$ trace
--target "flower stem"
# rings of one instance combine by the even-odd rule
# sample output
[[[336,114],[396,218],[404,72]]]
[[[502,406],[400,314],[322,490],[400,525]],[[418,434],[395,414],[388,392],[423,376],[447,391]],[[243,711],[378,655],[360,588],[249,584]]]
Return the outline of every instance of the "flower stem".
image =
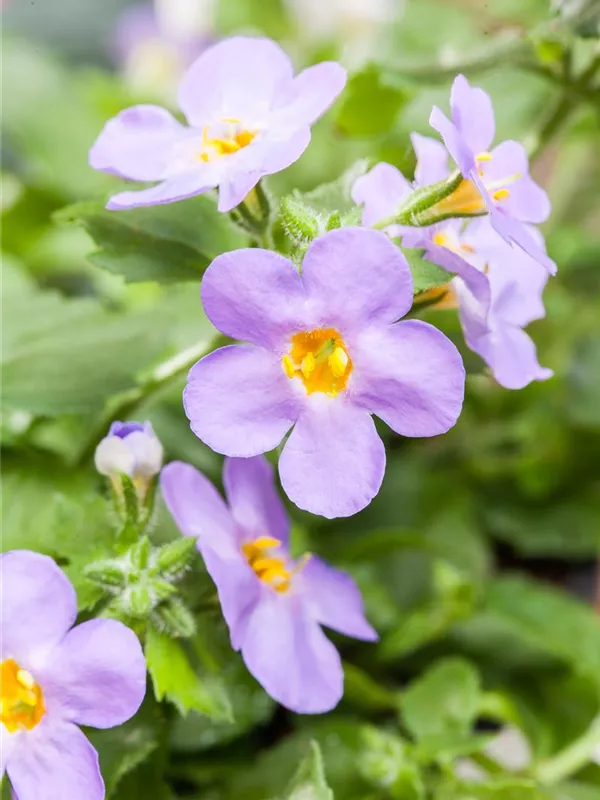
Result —
[[[538,763],[533,772],[536,779],[545,784],[554,784],[564,780],[578,771],[588,763],[592,754],[600,744],[600,715],[597,715],[585,733],[566,748],[554,756]]]
[[[141,403],[160,391],[184,374],[213,346],[204,340],[192,346],[159,363],[145,378],[140,384],[121,394],[108,407],[97,425],[93,429],[80,455],[79,463],[85,463],[93,454],[97,444],[104,435],[111,422],[116,419],[126,419],[135,415],[135,411]]]

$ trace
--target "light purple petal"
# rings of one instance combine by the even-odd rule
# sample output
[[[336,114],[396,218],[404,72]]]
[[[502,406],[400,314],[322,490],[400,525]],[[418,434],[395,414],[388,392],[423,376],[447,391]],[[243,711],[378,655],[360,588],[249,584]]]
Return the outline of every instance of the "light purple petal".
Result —
[[[197,544],[208,571],[217,588],[224,616],[230,630],[233,647],[237,650],[247,615],[258,598],[259,582],[253,571],[249,567],[241,552],[242,532],[237,527],[231,511],[210,481],[195,468],[182,462],[173,462],[162,470],[160,480],[162,493],[168,508],[183,534],[197,537]]]
[[[276,350],[283,350],[286,338],[304,322],[303,318],[306,295],[301,278],[292,262],[275,252],[254,248],[248,248],[225,253],[217,257],[208,268],[203,278],[201,290],[202,301],[206,314],[216,328],[230,337]]]
[[[95,800],[105,800],[105,786],[99,769],[97,752],[76,725],[69,723],[52,723],[43,721],[32,733],[26,735],[12,753],[7,768],[8,776],[14,791],[21,800]]]
[[[449,175],[448,158],[448,153],[444,145],[435,139],[412,132],[410,137],[417,158],[417,162],[415,172],[415,180],[418,185],[422,186],[435,183],[445,179]]]
[[[217,490],[209,480],[194,467],[183,462],[175,461],[163,468],[160,475],[160,484],[162,495],[169,510],[180,531],[186,536],[194,537],[210,545],[224,557],[237,549],[237,533],[234,519],[229,508]]]
[[[6,727],[2,724],[0,724],[0,780],[5,776],[6,766],[10,760],[11,756],[19,742],[19,737],[9,733]]]
[[[378,634],[366,619],[363,600],[360,592],[353,579],[347,574],[328,565],[318,557],[311,556],[300,575],[312,615],[320,623],[347,636],[367,641],[377,641]]]
[[[441,136],[448,151],[454,160],[458,165],[464,177],[469,180],[471,171],[475,169],[476,165],[475,158],[476,153],[471,149],[462,134],[457,128],[445,115],[438,107],[434,106],[430,115],[429,123]]]
[[[545,310],[541,295],[548,280],[548,274],[543,267],[523,253],[513,250],[514,260],[503,264],[496,262],[490,266],[490,281],[494,292],[493,311],[494,315],[505,322],[514,326],[523,327],[535,320],[545,317]]]
[[[118,621],[109,619],[94,619],[74,627],[52,652],[42,670],[36,673],[43,688],[48,713],[74,723],[103,729],[121,725],[135,714],[141,705],[146,691],[146,664],[140,643],[134,632]]]
[[[188,69],[181,82],[178,95],[180,107],[191,124],[200,127],[213,121],[214,117],[225,118],[229,117],[242,118],[246,114],[256,114],[269,109],[275,100],[293,79],[293,67],[287,55],[274,41],[268,39],[237,36],[221,41],[204,52]]]
[[[482,88],[472,88],[464,75],[459,75],[455,78],[451,91],[451,102],[452,119],[456,127],[462,135],[473,153],[477,154],[488,150],[493,141],[495,133],[495,122],[492,102],[490,97]]]
[[[411,185],[397,168],[387,163],[383,162],[378,164],[367,173],[359,177],[354,184],[352,190],[352,199],[358,205],[363,205],[362,224],[367,227],[371,227],[395,214],[401,204],[411,192]]]
[[[461,412],[464,394],[465,373],[461,358],[454,345],[439,330],[422,321],[410,320],[392,325],[386,329],[376,328],[367,329],[361,334],[354,357],[355,369],[352,387],[352,400],[383,419],[394,431],[404,436],[427,437],[445,433],[455,424]]]
[[[12,658],[22,667],[33,671],[42,664],[49,651],[60,641],[74,623],[77,612],[76,594],[67,577],[51,558],[34,552],[15,550],[0,555],[1,596],[0,615],[2,634],[0,638],[1,660]]]
[[[263,455],[252,458],[244,459],[229,458],[225,460],[223,480],[228,501],[233,515],[239,526],[253,539],[262,536],[274,537],[287,546],[289,536],[290,523],[284,506],[275,485],[274,469]]]
[[[278,107],[272,112],[270,125],[279,137],[289,136],[303,127],[310,126],[325,113],[345,87],[347,78],[346,70],[340,65],[334,62],[323,62],[306,69],[297,75],[276,101]]]
[[[328,232],[311,243],[302,263],[302,274],[307,293],[328,326],[337,327],[343,333],[349,327],[361,326],[368,321],[392,322],[406,314],[413,304],[413,283],[410,269],[402,252],[386,235],[380,232],[361,228],[348,227]]]
[[[217,182],[207,180],[207,173],[200,167],[193,171],[170,178],[150,188],[141,190],[125,191],[112,196],[106,206],[107,210],[125,210],[133,208],[175,202],[204,193],[215,187]]]
[[[289,709],[298,713],[318,714],[327,712],[336,706],[343,694],[343,672],[338,652],[303,606],[302,598],[292,595],[283,596],[265,588],[262,598],[249,620],[242,649],[243,658],[250,672],[272,697]]]
[[[533,259],[544,266],[550,275],[555,275],[557,271],[556,264],[547,255],[525,224],[513,218],[501,208],[496,208],[488,205],[491,223],[495,229],[506,241],[519,247]]]
[[[190,371],[183,398],[185,411],[195,434],[216,452],[235,457],[250,457],[272,450],[279,444],[297,418],[303,400],[283,371],[280,356],[260,347],[233,345],[216,350],[199,361]]]
[[[385,470],[385,449],[369,413],[348,403],[343,395],[335,399],[314,393],[309,399],[285,445],[279,461],[279,469],[282,485],[289,498],[302,509],[329,518],[351,516],[366,507],[379,491]]]
[[[128,179],[143,181],[156,181],[163,177],[173,146],[188,135],[186,129],[167,111],[161,107],[150,105],[140,105],[125,110],[107,122],[89,153],[90,164],[94,169],[115,174]]]
[[[207,570],[216,586],[224,617],[229,629],[232,648],[237,651],[242,646],[251,614],[259,601],[263,587],[259,579],[250,567],[239,549],[226,555],[221,552],[219,547],[209,543],[200,542],[200,551],[205,562]]]
[[[522,145],[518,142],[511,140],[506,140],[492,150],[492,157],[490,161],[482,162],[480,166],[483,172],[483,178],[486,185],[492,184],[496,187],[505,186],[510,192],[509,196],[500,203],[506,213],[518,220],[531,223],[542,223],[549,217],[551,209],[550,202],[546,192],[529,176],[529,167],[527,155]]]
[[[497,382],[507,389],[521,389],[534,380],[545,380],[553,376],[552,370],[541,367],[538,361],[535,345],[527,333],[519,328],[506,325],[499,325],[494,331],[477,341],[472,349],[479,354],[490,367]]]

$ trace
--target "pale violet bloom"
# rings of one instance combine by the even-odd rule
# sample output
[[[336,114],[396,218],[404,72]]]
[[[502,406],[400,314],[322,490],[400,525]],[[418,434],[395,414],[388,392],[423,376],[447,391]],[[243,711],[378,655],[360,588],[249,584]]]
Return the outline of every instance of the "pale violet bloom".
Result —
[[[496,232],[486,216],[467,223],[460,219],[451,219],[423,228],[392,225],[387,229],[389,235],[402,238],[402,245],[424,249],[426,258],[456,275],[447,285],[431,291],[424,299],[433,299],[438,307],[457,307],[467,345],[487,363],[497,381],[506,388],[521,389],[532,381],[548,379],[553,372],[539,365],[534,344],[523,328],[532,321],[543,317],[545,312],[541,297],[548,278],[547,270],[520,249],[511,247]],[[371,226],[390,217],[414,188],[394,166],[382,163],[357,180],[353,189],[354,201],[363,205],[363,224]],[[442,144],[413,133],[413,142],[418,158],[415,176],[417,186],[441,181],[447,174],[446,154]],[[528,233],[542,251],[544,247],[541,235],[530,225]]]
[[[136,181],[157,183],[151,188],[119,193],[110,199],[107,209],[122,209],[181,200],[219,187],[219,211],[227,212],[239,204],[263,176],[283,170],[299,158],[309,144],[311,126],[329,107],[345,86],[347,72],[337,63],[324,62],[308,68],[295,77],[291,61],[275,42],[264,38],[232,37],[209,48],[189,68],[179,86],[179,105],[189,125],[180,124],[166,109],[150,105],[141,105],[125,110],[108,122],[90,151],[90,163],[93,168]]]
[[[493,226],[507,242],[517,245],[546,268],[550,274],[555,274],[556,266],[532,236],[526,223],[537,224],[545,221],[551,212],[547,193],[530,177],[527,154],[519,142],[507,140],[490,150],[495,134],[495,119],[491,99],[484,90],[472,87],[463,75],[458,75],[453,84],[450,97],[451,121],[435,106],[430,117],[430,125],[440,133],[449,152],[461,171],[464,181],[452,195],[441,202],[439,208],[451,213],[472,214],[488,211]]]
[[[134,91],[146,97],[158,98],[170,102],[176,99],[177,86],[185,70],[211,42],[215,27],[215,0],[154,0],[154,2],[143,2],[127,7],[119,17],[114,34],[113,48],[114,58],[128,86]]]
[[[353,226],[328,232],[311,243],[304,257],[301,276],[293,263],[277,253],[259,249],[244,249],[217,256],[204,275],[201,292],[205,313],[218,330],[247,344],[228,345],[207,355],[190,370],[183,403],[194,433],[215,451],[234,457],[251,457],[274,449],[286,438],[278,465],[284,491],[297,506],[325,517],[349,516],[363,509],[379,491],[385,470],[385,450],[371,415],[379,417],[401,436],[428,437],[446,433],[455,423],[462,408],[465,375],[462,361],[454,345],[434,327],[418,320],[398,321],[410,310],[413,300],[413,278],[402,252],[383,233]]]
[[[95,464],[99,473],[112,477],[117,477],[123,474],[127,475],[135,481],[146,482],[160,471],[163,459],[163,449],[149,422],[122,422],[116,421],[111,424],[108,434],[98,445],[95,452]]]
[[[75,591],[66,576],[50,557],[27,551],[11,551],[0,556],[0,574],[2,581],[0,660],[1,686],[0,734],[1,776],[7,773],[14,793],[21,800],[56,800],[66,798],[81,800],[104,800],[105,788],[98,764],[98,754],[78,727],[109,728],[120,725],[133,716],[140,707],[146,691],[146,666],[141,646],[135,634],[117,620],[95,619],[73,627],[78,612]]]
[[[227,503],[207,478],[190,465],[180,462],[168,464],[161,473],[161,488],[166,504],[183,534],[195,537],[209,573],[215,582],[234,650],[240,650],[248,669],[270,695],[287,708],[299,713],[324,713],[336,706],[343,694],[343,671],[339,654],[322,630],[322,625],[350,637],[368,641],[377,640],[377,634],[365,618],[361,594],[351,578],[311,554],[294,561],[289,552],[290,523],[274,484],[273,469],[263,456],[244,459],[226,458],[223,477]]]

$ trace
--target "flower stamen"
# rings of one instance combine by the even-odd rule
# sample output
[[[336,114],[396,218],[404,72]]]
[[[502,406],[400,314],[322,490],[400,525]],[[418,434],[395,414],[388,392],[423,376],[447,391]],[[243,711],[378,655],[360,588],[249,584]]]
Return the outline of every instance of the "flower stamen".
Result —
[[[292,577],[303,569],[311,554],[305,554],[294,567],[290,570],[286,556],[271,552],[281,547],[281,543],[277,538],[262,536],[254,540],[243,544],[241,549],[249,565],[261,581],[267,584],[276,591],[280,593],[286,592],[290,589]]]
[[[282,356],[282,368],[289,379],[297,377],[301,379],[308,394],[315,392],[321,392],[330,396],[335,396],[345,388],[353,366],[344,341],[338,331],[332,328],[327,328],[297,333],[292,336],[290,352]]]
[[[7,659],[0,664],[0,721],[10,733],[20,730],[31,730],[38,725],[46,711],[41,687],[36,683],[31,673],[23,669],[12,659]]]

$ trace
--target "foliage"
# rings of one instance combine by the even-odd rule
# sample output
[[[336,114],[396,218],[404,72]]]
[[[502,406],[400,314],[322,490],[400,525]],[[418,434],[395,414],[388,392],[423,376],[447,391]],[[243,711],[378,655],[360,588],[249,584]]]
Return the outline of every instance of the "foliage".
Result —
[[[312,145],[298,163],[267,181],[271,217],[244,221],[218,213],[213,195],[125,212],[105,211],[105,200],[122,182],[89,169],[86,151],[107,118],[140,98],[115,74],[60,60],[56,53],[18,35],[7,36],[3,56],[7,89],[2,113],[7,155],[3,169],[2,424],[4,487],[2,550],[25,548],[49,554],[64,568],[76,587],[81,613],[120,616],[142,636],[150,675],[148,695],[139,714],[119,729],[91,733],[111,800],[266,800],[592,800],[600,795],[600,623],[590,603],[595,560],[600,552],[600,290],[597,230],[600,196],[598,153],[600,93],[594,15],[563,1],[561,19],[552,16],[546,2],[445,3],[438,0],[407,0],[404,18],[384,26],[365,66],[353,70],[344,98],[315,128]],[[463,342],[455,312],[429,308],[417,295],[445,284],[450,276],[414,249],[408,254],[417,299],[413,315],[433,322],[460,347],[469,376],[464,411],[456,427],[444,437],[414,441],[390,437],[382,425],[389,465],[382,491],[369,507],[352,519],[328,522],[290,508],[297,542],[353,574],[363,593],[369,618],[381,636],[377,645],[339,639],[346,674],[345,697],[338,708],[324,717],[301,718],[275,706],[232,651],[211,582],[199,557],[183,544],[159,496],[146,529],[148,553],[137,577],[113,575],[119,517],[108,489],[93,469],[93,449],[114,418],[150,419],[170,460],[182,458],[216,479],[222,462],[190,433],[180,405],[184,374],[199,357],[219,345],[219,336],[204,316],[198,296],[199,279],[216,254],[272,239],[279,250],[299,261],[310,240],[327,230],[361,221],[349,189],[366,168],[383,159],[412,174],[408,132],[426,132],[430,105],[445,103],[451,78],[461,70],[493,93],[501,135],[523,139],[535,159],[535,176],[548,188],[555,210],[543,233],[560,271],[547,290],[547,317],[531,326],[542,363],[552,366],[555,378],[514,393],[499,388]],[[309,42],[296,30],[287,3],[221,0],[220,32],[257,30],[293,43],[291,50],[306,63],[340,55],[340,41]],[[521,732],[531,758],[516,770],[495,755],[491,742],[504,727]]]

